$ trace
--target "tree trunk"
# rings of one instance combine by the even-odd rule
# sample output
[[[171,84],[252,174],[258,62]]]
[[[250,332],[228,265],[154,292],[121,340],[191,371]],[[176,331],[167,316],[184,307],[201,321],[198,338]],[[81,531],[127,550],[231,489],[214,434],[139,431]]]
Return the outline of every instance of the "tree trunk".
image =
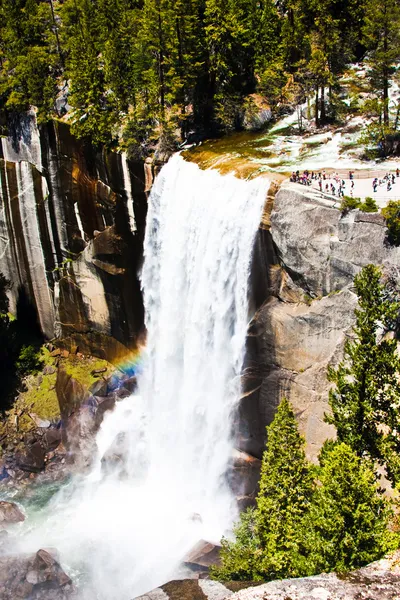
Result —
[[[326,119],[325,100],[325,87],[323,84],[321,87],[321,104],[320,117],[322,125],[324,123]]]
[[[163,119],[165,114],[165,89],[164,66],[164,55],[163,36],[161,10],[158,4],[158,24],[159,46],[159,74],[160,92],[160,96],[161,112]]]
[[[318,93],[319,89],[317,85],[316,89],[315,104],[315,123],[316,127],[319,127],[319,123],[318,106]]]
[[[56,40],[57,50],[60,60],[61,65],[64,69],[64,63],[63,56],[61,51],[61,47],[58,32],[58,27],[56,22],[55,17],[54,7],[53,0],[49,0],[50,6],[51,8],[52,18]]]
[[[387,62],[388,44],[388,39],[389,35],[387,21],[385,24],[383,35],[384,64],[383,67],[383,100],[384,104],[383,108],[384,124],[385,128],[389,126],[389,66]],[[384,4],[386,21],[388,17],[386,14],[386,3]]]

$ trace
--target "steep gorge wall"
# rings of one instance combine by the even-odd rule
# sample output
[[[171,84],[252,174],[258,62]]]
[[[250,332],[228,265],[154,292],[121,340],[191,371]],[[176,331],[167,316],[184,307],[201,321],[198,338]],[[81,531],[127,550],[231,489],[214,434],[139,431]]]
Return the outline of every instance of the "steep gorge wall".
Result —
[[[17,123],[9,138],[2,138],[0,149],[0,270],[11,281],[10,304],[12,313],[29,304],[35,309],[40,327],[47,338],[63,338],[66,345],[78,345],[82,349],[114,360],[121,357],[134,347],[143,331],[143,307],[137,272],[141,261],[147,205],[147,194],[152,182],[152,165],[128,161],[124,156],[75,139],[65,124],[53,122],[37,130],[33,114]]]
[[[367,214],[352,210],[347,216],[342,216],[335,203],[296,184],[284,183],[276,195],[269,223],[260,230],[253,270],[264,273],[260,295],[265,297],[249,327],[244,375],[244,391],[240,406],[241,449],[260,458],[265,440],[265,426],[270,423],[281,398],[285,396],[292,401],[302,432],[306,436],[308,457],[315,459],[324,440],[335,435],[333,428],[324,422],[324,413],[328,411],[328,393],[330,385],[326,377],[327,366],[336,364],[342,359],[344,342],[352,327],[357,299],[352,289],[353,277],[365,264],[372,263],[382,266],[386,275],[398,290],[400,283],[400,249],[387,245],[385,222],[379,214]]]

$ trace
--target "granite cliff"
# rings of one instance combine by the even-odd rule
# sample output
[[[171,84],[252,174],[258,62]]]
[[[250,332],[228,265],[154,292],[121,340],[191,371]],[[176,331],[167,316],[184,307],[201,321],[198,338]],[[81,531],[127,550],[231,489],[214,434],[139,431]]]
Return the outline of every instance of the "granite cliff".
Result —
[[[8,138],[2,138],[0,161],[0,269],[12,283],[10,295],[12,312],[27,306],[33,307],[43,334],[48,338],[59,338],[68,350],[78,347],[82,352],[91,353],[115,362],[134,349],[144,332],[143,303],[137,274],[142,260],[148,194],[153,178],[152,164],[129,162],[125,156],[75,139],[65,124],[52,122],[38,130],[32,114],[16,125]],[[256,242],[251,277],[253,319],[250,323],[238,426],[240,450],[259,458],[265,442],[265,425],[270,422],[281,397],[287,395],[295,407],[301,429],[306,436],[309,457],[315,459],[321,444],[333,431],[324,421],[329,386],[326,376],[327,365],[337,363],[341,357],[344,340],[352,325],[356,298],[352,290],[353,277],[361,267],[370,262],[383,265],[387,274],[397,284],[400,250],[386,244],[386,228],[381,215],[352,211],[343,217],[335,203],[322,195],[292,183],[272,183]]]
[[[65,347],[79,345],[80,349],[114,360],[124,355],[135,346],[143,330],[143,308],[137,272],[141,259],[147,204],[147,194],[152,182],[152,165],[128,161],[124,156],[73,138],[66,124],[53,121],[37,130],[34,115],[29,115],[11,127],[9,137],[0,139],[0,269],[11,282],[10,303],[13,314],[28,306],[32,309],[45,338],[63,338]]]

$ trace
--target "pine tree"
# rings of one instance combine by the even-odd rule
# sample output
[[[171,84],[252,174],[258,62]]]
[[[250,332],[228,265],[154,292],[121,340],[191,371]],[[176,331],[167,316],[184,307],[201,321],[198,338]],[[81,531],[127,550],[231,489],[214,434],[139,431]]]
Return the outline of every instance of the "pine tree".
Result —
[[[389,550],[396,546],[396,536],[387,530],[392,514],[390,507],[377,485],[375,476],[372,469],[367,462],[360,459],[352,449],[344,443],[334,445],[323,455],[322,464],[319,475],[319,485],[316,489],[308,519],[309,563],[315,573],[334,571],[341,572],[352,570],[380,558]]]
[[[267,448],[263,456],[260,483],[260,491],[257,498],[256,527],[261,553],[258,568],[264,579],[268,579],[300,576],[308,572],[302,547],[300,531],[305,515],[308,511],[313,491],[312,473],[306,460],[304,448],[305,443],[299,432],[293,411],[288,401],[284,398],[281,402],[273,421],[267,430]]]
[[[267,428],[268,440],[266,450],[263,455],[260,484],[260,491],[257,497],[255,510],[242,513],[239,525],[235,528],[236,538],[234,542],[224,540],[221,553],[222,567],[214,570],[214,576],[221,579],[270,579],[301,576],[309,573],[302,538],[302,524],[309,507],[313,492],[312,474],[305,457],[303,439],[299,433],[293,411],[288,401],[283,398],[271,425]]]
[[[396,339],[390,339],[386,333],[394,328],[399,310],[399,304],[387,297],[384,286],[380,283],[381,271],[375,265],[367,265],[354,280],[355,289],[358,296],[359,309],[355,310],[356,322],[353,330],[356,337],[345,344],[343,361],[336,368],[328,368],[328,378],[336,385],[330,392],[329,398],[332,414],[326,416],[327,422],[334,424],[337,430],[338,440],[347,444],[361,457],[368,457],[385,465],[389,477],[395,484],[400,478],[399,458],[400,450],[400,383],[399,379],[400,365]]]
[[[369,50],[368,61],[370,69],[370,79],[374,89],[380,90],[379,91],[383,107],[383,123],[385,127],[389,127],[389,91],[391,79],[395,70],[394,65],[396,61],[400,59],[400,6],[398,0],[367,0],[365,22],[363,31],[365,42]]]

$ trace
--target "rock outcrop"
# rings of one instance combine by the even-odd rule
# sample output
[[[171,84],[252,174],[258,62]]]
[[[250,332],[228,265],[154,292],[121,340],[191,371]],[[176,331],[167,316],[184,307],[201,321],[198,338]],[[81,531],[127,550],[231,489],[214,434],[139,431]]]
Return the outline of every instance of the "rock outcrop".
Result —
[[[379,264],[395,282],[400,281],[400,249],[386,244],[386,225],[380,215],[352,211],[342,217],[336,203],[297,184],[285,183],[276,195],[269,224],[263,226],[257,241],[254,272],[263,273],[258,289],[257,311],[249,327],[244,375],[244,392],[240,407],[240,449],[260,458],[265,441],[265,426],[270,423],[281,398],[285,396],[292,401],[302,432],[306,436],[308,457],[315,459],[324,440],[334,436],[334,430],[324,422],[324,413],[329,410],[328,403],[329,382],[326,377],[327,366],[338,362],[342,356],[344,342],[354,322],[354,312],[357,302],[352,286],[354,276],[367,263]]]
[[[298,579],[289,579],[260,584],[255,587],[249,587],[249,583],[241,581],[222,583],[205,579],[194,579],[170,582],[140,597],[140,600],[225,600],[229,599],[234,600],[398,600],[400,587],[400,555],[398,551],[393,555],[364,567],[345,576],[340,576],[333,573]]]
[[[54,122],[37,129],[33,115],[29,115],[19,123],[18,131],[10,131],[10,138],[1,138],[0,154],[0,270],[11,282],[10,299],[12,312],[28,317],[31,326],[35,319],[46,338],[63,337],[69,345],[79,344],[82,350],[113,360],[119,359],[135,346],[143,330],[143,306],[137,272],[141,259],[147,204],[147,193],[152,181],[151,165],[128,161],[125,155],[105,150],[74,138],[65,124]]]
[[[52,551],[41,549],[34,555],[0,556],[0,596],[2,600],[71,600],[74,596],[74,588],[71,580],[58,563],[57,558]]]

